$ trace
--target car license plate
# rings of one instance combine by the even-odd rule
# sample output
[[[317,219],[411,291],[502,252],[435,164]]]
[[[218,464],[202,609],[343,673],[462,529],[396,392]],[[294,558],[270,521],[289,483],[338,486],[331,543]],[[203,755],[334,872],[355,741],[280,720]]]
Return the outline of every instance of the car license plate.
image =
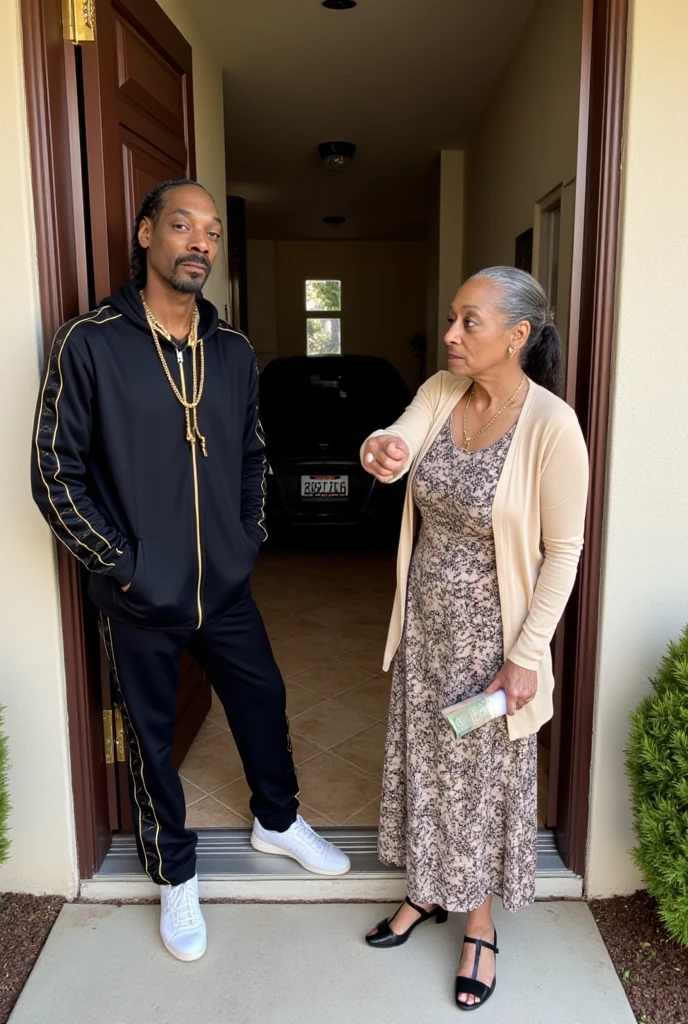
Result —
[[[301,498],[306,499],[315,499],[322,500],[343,499],[348,497],[349,479],[347,475],[303,475],[301,479]]]

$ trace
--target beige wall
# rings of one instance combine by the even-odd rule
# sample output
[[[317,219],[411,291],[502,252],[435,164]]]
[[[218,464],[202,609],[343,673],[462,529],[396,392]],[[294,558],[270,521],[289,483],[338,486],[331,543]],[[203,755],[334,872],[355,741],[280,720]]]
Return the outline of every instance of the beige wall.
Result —
[[[226,189],[223,88],[221,65],[197,27],[190,12],[193,5],[186,0],[156,0],[192,47],[192,56],[196,153],[196,177],[212,194],[218,206],[221,218],[226,226]],[[221,316],[225,317],[225,308],[228,301],[228,284],[226,254],[218,256],[212,275],[203,294],[218,307]]]
[[[418,384],[417,364],[408,345],[414,331],[425,331],[427,316],[427,287],[426,246],[422,242],[343,242],[276,242],[275,247],[277,336],[279,356],[306,354],[305,280],[310,279],[336,279],[342,281],[342,349],[345,354],[372,354],[385,357],[396,366],[409,385],[415,389]],[[250,282],[251,266],[249,261],[248,271]]]
[[[582,26],[582,0],[540,0],[490,102],[480,116],[466,151],[467,182],[465,271],[468,275],[486,266],[500,264],[513,265],[516,236],[534,224],[534,205],[558,185],[569,181],[576,174],[576,156]]]
[[[685,129],[688,118],[688,6],[680,0],[635,0],[632,6],[621,228],[621,253],[616,332],[606,522],[587,887],[593,895],[630,891],[640,882],[627,854],[633,840],[623,760],[629,713],[646,692],[669,638],[675,638],[688,619],[688,350],[685,325],[685,293],[688,276],[688,192],[687,188],[688,138]]]
[[[0,703],[4,704],[11,763],[9,783],[12,804],[10,860],[0,867],[0,890],[75,894],[77,880],[60,621],[52,537],[33,503],[29,486],[29,458],[33,414],[42,362],[37,289],[37,274],[18,0],[6,0],[0,7],[0,143],[3,153],[13,156],[0,162],[0,192],[13,198],[4,209],[5,244],[0,253],[0,319],[4,341],[5,388],[0,410],[4,499],[0,506],[3,585],[0,591]]]

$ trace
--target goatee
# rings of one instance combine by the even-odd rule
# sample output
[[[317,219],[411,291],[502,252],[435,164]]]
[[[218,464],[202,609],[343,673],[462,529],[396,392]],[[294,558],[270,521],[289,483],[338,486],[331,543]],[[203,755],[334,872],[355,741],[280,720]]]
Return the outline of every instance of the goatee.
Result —
[[[207,275],[203,272],[203,268],[199,268],[199,273],[197,281],[191,278],[177,276],[176,273],[170,277],[169,282],[173,289],[178,292],[188,294],[200,294],[204,286]]]

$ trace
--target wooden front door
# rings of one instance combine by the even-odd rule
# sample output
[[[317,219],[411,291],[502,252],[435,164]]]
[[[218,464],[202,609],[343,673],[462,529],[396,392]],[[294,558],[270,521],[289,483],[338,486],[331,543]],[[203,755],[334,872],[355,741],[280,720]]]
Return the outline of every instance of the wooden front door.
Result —
[[[96,0],[96,42],[79,49],[82,110],[82,144],[86,154],[85,180],[90,222],[90,273],[91,305],[95,305],[129,278],[129,257],[132,229],[141,200],[151,187],[164,180],[195,176],[192,88],[192,49],[154,0]],[[197,663],[187,654],[182,656],[173,760],[179,767],[210,707],[211,691]],[[112,826],[131,829],[125,762],[118,761],[117,779],[109,779]],[[106,685],[102,697],[107,709],[109,693]]]

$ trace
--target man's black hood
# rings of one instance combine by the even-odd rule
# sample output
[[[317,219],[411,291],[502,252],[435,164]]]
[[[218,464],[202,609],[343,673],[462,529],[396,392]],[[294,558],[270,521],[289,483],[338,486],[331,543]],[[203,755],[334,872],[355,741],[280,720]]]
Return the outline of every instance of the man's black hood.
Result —
[[[101,306],[110,305],[137,326],[147,331],[148,327],[140,295],[140,289],[135,283],[131,282],[119,288],[110,296],[102,301]],[[218,322],[218,314],[214,305],[200,295],[197,299],[200,314],[199,337],[206,338],[217,330]]]

